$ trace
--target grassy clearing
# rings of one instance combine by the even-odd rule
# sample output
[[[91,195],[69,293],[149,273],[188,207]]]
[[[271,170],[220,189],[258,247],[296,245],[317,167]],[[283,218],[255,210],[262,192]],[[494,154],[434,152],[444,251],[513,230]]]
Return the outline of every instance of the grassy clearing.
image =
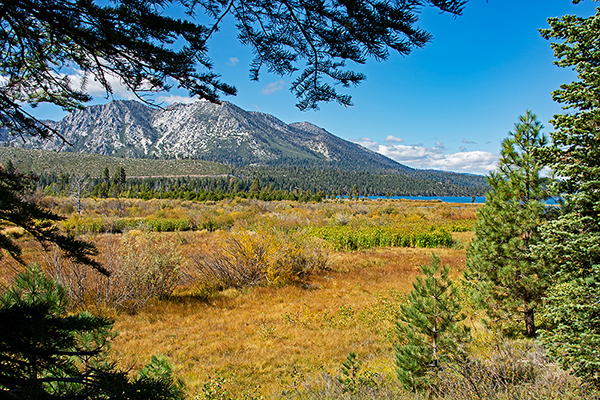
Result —
[[[430,249],[381,249],[357,253],[335,253],[331,255],[330,270],[313,276],[308,284],[236,290],[230,289],[208,300],[199,301],[183,293],[167,301],[159,302],[137,315],[118,317],[116,328],[121,332],[115,343],[115,356],[126,366],[140,366],[155,353],[165,354],[172,362],[178,375],[183,378],[193,391],[198,393],[209,377],[220,376],[235,384],[229,390],[238,396],[247,389],[260,385],[260,393],[270,396],[293,390],[301,375],[306,380],[317,378],[322,371],[336,376],[342,362],[352,350],[364,361],[364,368],[384,374],[390,381],[394,376],[392,354],[393,332],[397,303],[410,288],[419,266],[429,260]],[[445,249],[442,253],[442,261],[459,269],[465,259],[461,250]]]
[[[123,369],[137,370],[156,354],[165,355],[189,389],[190,398],[225,387],[233,398],[260,396],[290,399],[355,398],[415,398],[407,393],[400,395],[392,357],[398,309],[420,271],[418,266],[429,263],[432,250],[440,255],[442,264],[448,265],[457,279],[465,266],[465,248],[471,238],[477,205],[452,205],[436,202],[384,201],[306,203],[239,200],[205,203],[159,200],[88,200],[84,214],[74,215],[68,199],[47,198],[45,204],[66,216],[65,226],[98,244],[100,261],[114,269],[116,278],[110,285],[79,270],[70,275],[69,287],[85,289],[77,295],[85,300],[80,305],[113,317],[119,335],[114,341],[111,357]],[[522,351],[512,345],[503,350],[500,340],[482,327],[472,309],[469,322],[475,334],[473,354],[479,360],[472,373],[482,384],[497,388],[512,366],[533,358],[538,368],[527,377],[528,390],[504,398],[530,398],[528,393],[538,393],[548,399],[565,389],[575,396],[578,383],[571,376],[547,364],[538,350],[528,348]],[[378,382],[379,392],[366,386],[350,397],[336,378],[351,352],[356,353],[367,382]],[[268,280],[225,284],[217,273],[224,264],[227,274],[234,268],[261,265]],[[25,258],[66,273],[68,269],[60,258],[41,257],[38,244],[20,232],[15,232],[23,245]],[[444,385],[462,398],[478,398],[454,376],[447,376]],[[441,234],[435,249],[420,247],[416,241],[399,243],[404,237]],[[187,221],[194,229],[156,229],[144,221]],[[116,230],[84,228],[91,219],[118,225],[120,221],[135,221]],[[1,279],[7,283],[17,266],[4,257]],[[207,264],[194,265],[199,258],[219,264],[219,268],[205,268]],[[155,295],[145,297],[158,282],[164,290]],[[355,244],[342,244],[351,237]]]

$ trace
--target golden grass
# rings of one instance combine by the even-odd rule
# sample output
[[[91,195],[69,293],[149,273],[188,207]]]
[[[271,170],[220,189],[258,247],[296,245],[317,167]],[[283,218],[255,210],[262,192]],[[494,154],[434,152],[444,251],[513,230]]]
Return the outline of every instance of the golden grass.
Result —
[[[299,373],[307,378],[325,371],[335,375],[349,352],[354,351],[364,358],[364,368],[393,377],[393,337],[394,305],[412,286],[412,282],[419,271],[418,266],[429,262],[431,250],[419,249],[392,249],[388,248],[355,253],[334,253],[331,258],[331,270],[314,276],[307,285],[276,288],[257,288],[240,291],[228,291],[209,301],[203,301],[184,296],[176,296],[169,301],[158,302],[138,315],[118,317],[115,326],[120,333],[115,341],[113,355],[123,367],[139,367],[148,361],[153,354],[165,354],[174,366],[176,374],[184,380],[193,393],[198,393],[208,377],[221,376],[233,382],[230,391],[235,395],[260,385],[259,392],[265,395],[275,395],[292,388]],[[443,264],[451,265],[456,272],[464,266],[464,249],[445,249],[440,251]]]
[[[411,287],[420,265],[429,263],[432,251],[440,254],[442,263],[450,266],[456,277],[465,266],[465,249],[472,236],[476,205],[454,205],[435,202],[407,201],[340,201],[311,204],[236,199],[215,203],[198,203],[168,200],[107,200],[88,200],[84,216],[108,218],[127,217],[188,218],[196,224],[210,218],[226,226],[254,228],[259,224],[283,229],[340,224],[355,226],[387,226],[409,221],[448,229],[459,246],[451,249],[384,248],[355,252],[330,252],[328,270],[317,273],[301,284],[279,287],[261,287],[221,292],[207,299],[195,297],[190,287],[182,287],[168,300],[156,301],[136,315],[112,313],[119,336],[115,339],[111,356],[122,368],[135,370],[148,362],[153,354],[164,354],[173,365],[176,375],[185,381],[192,397],[200,393],[203,384],[211,377],[221,376],[227,379],[229,392],[235,397],[260,385],[258,392],[267,396],[277,396],[302,382],[317,379],[322,371],[335,375],[350,351],[356,352],[365,369],[382,374],[388,379],[394,379],[393,344],[398,305]],[[217,233],[204,231],[154,233],[189,260],[195,254],[205,253],[217,245]],[[100,250],[99,261],[110,255],[108,244],[121,235],[101,234],[85,236],[96,243]],[[26,236],[18,240],[24,247],[24,258],[28,261],[39,261],[39,245]],[[47,205],[56,210],[63,208],[66,199],[46,199]],[[4,258],[1,279],[7,279],[14,267]],[[130,231],[127,235],[140,235],[138,231]]]

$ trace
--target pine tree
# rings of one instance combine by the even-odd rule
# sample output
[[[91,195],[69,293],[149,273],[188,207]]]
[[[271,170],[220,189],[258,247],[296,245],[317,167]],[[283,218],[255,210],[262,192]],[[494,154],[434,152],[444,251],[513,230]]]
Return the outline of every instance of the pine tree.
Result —
[[[408,303],[401,306],[401,316],[397,326],[397,334],[399,343],[395,348],[397,374],[400,381],[406,389],[415,391],[434,387],[437,374],[444,368],[447,363],[462,360],[466,354],[466,345],[469,340],[469,330],[459,323],[465,318],[457,297],[457,290],[449,279],[449,269],[446,265],[441,269],[439,256],[432,255],[430,266],[422,265],[421,269],[425,278],[418,277],[413,284],[413,290],[408,296]]]
[[[16,173],[16,169],[12,161],[12,160],[9,159],[6,163],[5,169],[6,173],[11,174],[11,175]]]
[[[546,210],[544,202],[548,197],[540,173],[544,165],[535,155],[536,149],[546,146],[546,139],[541,132],[542,126],[532,112],[528,111],[515,125],[515,129],[502,143],[502,149],[497,171],[490,174],[488,181],[493,190],[486,194],[486,203],[478,212],[478,221],[473,239],[467,252],[467,268],[464,279],[474,288],[472,292],[477,304],[486,310],[491,319],[508,332],[517,328],[530,337],[536,336],[534,315],[549,284],[550,272],[545,263],[535,258],[531,248],[540,242],[539,228],[545,218]]]
[[[250,187],[249,192],[252,193],[258,193],[261,191],[261,187],[259,178],[257,177],[255,177]]]
[[[567,112],[554,116],[552,122],[556,131],[551,133],[552,145],[543,153],[557,179],[552,188],[554,193],[562,199],[559,217],[546,224],[541,231],[543,240],[535,250],[538,255],[558,270],[554,278],[556,285],[548,291],[544,313],[547,324],[540,336],[549,353],[557,359],[564,368],[571,368],[586,380],[600,387],[600,150],[600,66],[598,55],[600,51],[600,8],[596,14],[586,18],[569,15],[548,20],[550,27],[541,31],[543,37],[554,41],[551,45],[558,60],[554,63],[563,68],[573,68],[577,73],[577,80],[563,85],[552,94],[555,101],[562,103]]]
[[[123,166],[119,166],[115,174],[114,181],[116,185],[122,188],[126,183],[126,174],[125,170]]]
[[[135,399],[179,400],[184,398],[183,384],[172,376],[172,371],[166,360],[156,357],[138,373],[138,377],[132,379],[127,372],[118,371],[105,360],[110,341],[115,336],[112,332],[112,321],[83,312],[79,313],[68,312],[66,290],[37,269],[30,269],[16,276],[11,287],[0,294],[0,387],[0,396],[4,399],[106,399],[110,398]]]
[[[108,167],[105,167],[103,171],[103,180],[106,185],[108,185],[110,182],[110,172]]]
[[[0,227],[13,226],[20,227],[38,241],[46,248],[51,244],[55,244],[70,258],[76,262],[89,265],[100,271],[107,272],[92,258],[96,253],[96,249],[92,244],[62,233],[55,223],[63,218],[40,206],[33,195],[33,177],[15,172],[10,174],[0,166]],[[21,249],[17,241],[8,235],[0,231],[0,249],[6,250],[12,257],[21,262]]]

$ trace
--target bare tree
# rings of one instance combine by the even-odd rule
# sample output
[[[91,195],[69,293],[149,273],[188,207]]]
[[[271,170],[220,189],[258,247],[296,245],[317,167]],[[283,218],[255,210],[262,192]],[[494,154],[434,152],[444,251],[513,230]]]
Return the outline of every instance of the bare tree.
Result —
[[[75,174],[70,177],[69,194],[70,198],[75,202],[75,207],[80,215],[83,208],[82,199],[89,194],[90,184],[90,179],[89,175],[85,174]]]

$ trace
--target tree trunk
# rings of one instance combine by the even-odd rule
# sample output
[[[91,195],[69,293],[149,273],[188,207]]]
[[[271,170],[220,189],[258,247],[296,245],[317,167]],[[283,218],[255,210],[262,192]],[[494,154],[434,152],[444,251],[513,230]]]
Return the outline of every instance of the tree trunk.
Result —
[[[527,337],[532,338],[536,337],[536,329],[534,321],[534,310],[529,308],[527,303],[523,312],[524,314],[524,319],[526,327],[526,335]]]

